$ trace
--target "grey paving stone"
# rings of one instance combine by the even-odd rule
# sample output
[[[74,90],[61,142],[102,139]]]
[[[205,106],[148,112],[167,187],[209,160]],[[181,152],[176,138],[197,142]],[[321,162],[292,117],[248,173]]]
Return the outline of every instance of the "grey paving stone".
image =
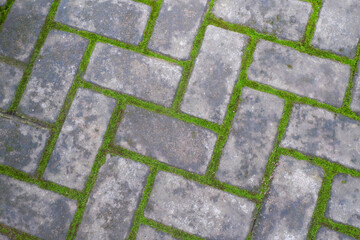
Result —
[[[181,80],[182,67],[159,59],[149,57],[127,50],[101,43],[97,43],[89,63],[84,79],[87,81],[97,84],[101,86],[121,92],[168,107],[170,107],[175,96],[179,81]]]
[[[18,85],[21,79],[23,74],[22,70],[14,66],[11,66],[7,64],[0,62],[0,108],[7,109],[9,108],[11,104],[14,99],[17,88]]]
[[[330,218],[338,222],[351,225],[360,229],[360,178],[356,178],[349,175],[339,174],[334,177],[331,191],[331,195],[325,215]]]
[[[2,6],[6,4],[7,2],[7,0],[0,0],[0,6]]]
[[[312,215],[315,207],[322,181],[323,171],[321,168],[304,161],[297,160],[287,156],[280,156],[279,164],[275,170],[272,182],[259,216],[256,222],[253,239],[277,239],[294,239],[298,240],[306,238]]]
[[[49,34],[42,48],[34,65],[33,70],[24,93],[19,106],[19,110],[29,116],[48,122],[55,123],[58,115],[65,100],[67,93],[71,86],[83,55],[86,49],[88,42],[89,41],[75,34],[52,30]]]
[[[311,4],[307,2],[296,0],[270,0],[266,1],[260,0],[217,0],[213,9],[213,13],[218,17],[226,21],[247,26],[256,29],[257,31],[274,35],[280,38],[297,41],[301,39],[303,35],[312,10]]]
[[[357,0],[346,0],[342,1],[334,0],[324,0],[316,26],[315,34],[312,40],[312,45],[325,50],[334,52],[340,55],[346,56],[351,58],[355,57],[357,46],[360,36],[360,2]]]
[[[357,73],[354,77],[353,82],[354,80],[353,87],[352,100],[350,106],[351,109],[356,112],[360,114],[360,65],[359,63]]]
[[[321,102],[324,102],[337,107],[341,106],[350,77],[350,66],[327,59],[323,59],[299,52],[294,49],[274,43],[262,40],[258,44],[255,51],[253,61],[247,72],[249,79],[255,81],[283,90],[292,92],[299,95],[315,99]]]
[[[0,240],[8,240],[10,239],[6,236],[2,234],[0,234]],[[1,2],[0,4],[1,6]]]
[[[306,105],[295,104],[293,110],[290,121],[280,146],[286,148],[295,149],[307,155],[313,155],[330,160],[351,168],[360,169],[360,122],[350,119],[346,117],[329,112],[325,110]]]
[[[141,225],[138,231],[136,240],[176,240],[171,235],[163,232],[158,231],[150,227],[145,225]]]
[[[319,240],[355,240],[355,238],[351,237],[346,235],[324,227],[322,227],[318,230],[316,239]]]
[[[243,88],[241,96],[242,100],[233,122],[228,139],[224,147],[216,177],[221,181],[250,190],[257,190],[260,186],[265,169],[266,164],[273,149],[276,140],[278,124],[282,115],[284,104],[284,100],[272,95],[247,88]]]
[[[202,237],[210,239],[245,239],[250,229],[255,204],[249,200],[235,196],[230,194],[180,177],[171,173],[159,172],[155,180],[154,186],[147,206],[144,213],[145,217],[152,219],[159,222]]]
[[[0,175],[0,222],[4,224],[43,239],[65,239],[71,222],[74,216],[77,206],[77,204],[75,200],[68,199],[56,193],[41,189],[35,185],[33,185],[13,179],[4,175]]]
[[[107,37],[133,44],[138,44],[142,39],[145,28],[151,11],[151,7],[147,5],[129,0],[62,0],[55,17],[55,21],[60,22],[79,29],[88,31],[103,35]]]
[[[76,95],[65,121],[53,151],[48,165],[44,174],[45,179],[68,187],[80,190],[84,187],[86,181],[91,171],[92,166],[100,146],[113,110],[116,104],[115,100],[104,96],[86,89],[79,89]]]
[[[0,55],[4,55],[25,62],[29,61],[30,56],[34,49],[34,46],[39,35],[43,24],[49,11],[52,0],[34,0],[30,1],[26,0],[19,0],[14,3],[0,32]]]
[[[206,30],[204,40],[194,66],[184,98],[180,111],[221,124],[225,116],[227,106],[230,100],[234,85],[238,79],[243,51],[248,39],[248,36],[209,25]]]
[[[121,122],[116,135],[115,144],[130,150],[156,159],[167,164],[193,172],[201,174],[205,173],[212,154],[216,139],[216,134],[209,130],[163,115],[157,114],[147,110],[129,105],[125,109],[124,117]]]
[[[164,0],[158,17],[154,29],[153,33],[149,42],[148,48],[155,51],[180,59],[189,59],[194,39],[200,26],[202,19],[207,7],[208,0]]]
[[[33,126],[17,121],[5,118],[4,119],[5,115],[0,115],[0,164],[6,165],[28,173],[34,173],[36,170],[46,144],[47,140],[49,136],[49,131],[45,129]]]
[[[119,157],[111,157],[107,155],[106,163],[100,168],[98,177],[87,204],[81,224],[77,234],[77,239],[126,239],[131,228],[134,215],[139,203],[146,181],[149,170],[147,166],[137,162]]]

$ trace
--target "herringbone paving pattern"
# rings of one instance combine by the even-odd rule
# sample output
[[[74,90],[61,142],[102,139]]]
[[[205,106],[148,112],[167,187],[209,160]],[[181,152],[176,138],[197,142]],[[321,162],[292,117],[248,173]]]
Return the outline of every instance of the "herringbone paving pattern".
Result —
[[[64,0],[0,0],[0,239],[234,239],[285,240],[316,239],[320,240],[360,239],[360,19],[360,0]]]

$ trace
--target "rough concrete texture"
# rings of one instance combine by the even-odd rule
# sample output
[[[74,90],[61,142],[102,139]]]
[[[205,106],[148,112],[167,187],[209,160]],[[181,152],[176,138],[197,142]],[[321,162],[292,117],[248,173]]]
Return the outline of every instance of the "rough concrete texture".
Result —
[[[247,26],[263,33],[274,35],[280,38],[297,41],[303,37],[307,23],[309,19],[312,10],[311,3],[297,0],[237,0],[217,0],[213,9],[213,13],[218,17],[226,21]]]
[[[280,156],[279,164],[275,170],[269,192],[266,197],[265,202],[256,221],[254,233],[254,240],[266,239],[270,240],[285,239],[306,239],[308,230],[312,216],[315,207],[322,181],[323,173],[322,169],[305,161],[301,161],[287,156]]]
[[[151,7],[144,4],[128,0],[62,0],[60,4],[59,9],[55,17],[55,21],[68,25],[72,27],[96,33],[111,38],[133,44],[138,44],[142,40],[147,21],[150,15]]]
[[[346,235],[324,227],[322,227],[318,230],[316,239],[319,240],[355,240],[355,238],[351,237]]]
[[[0,114],[0,163],[28,173],[34,173],[37,168],[49,136],[49,131],[46,129],[26,124],[15,119],[8,119],[3,115]]]
[[[306,154],[313,155],[336,162],[351,168],[360,169],[360,122],[322,109],[300,104],[296,104],[293,109],[287,129],[280,145],[281,147],[295,149]]]
[[[175,238],[174,238],[169,234],[163,233],[165,232],[158,231],[150,227],[145,225],[141,225],[137,234],[137,240],[175,240]]]
[[[19,110],[31,117],[50,122],[54,124],[65,100],[66,95],[72,84],[76,73],[80,64],[80,62],[88,44],[88,40],[74,34],[55,30],[50,32],[38,56],[36,61],[25,91],[20,103]]]
[[[181,77],[182,67],[164,61],[159,59],[149,57],[127,50],[101,43],[97,43],[89,63],[84,79],[95,84],[124,93],[137,97],[144,100],[151,101],[166,107],[170,107],[174,98]]]
[[[156,177],[154,186],[147,206],[145,210],[145,217],[152,219],[159,222],[202,237],[210,239],[245,239],[251,225],[253,212],[255,208],[255,204],[249,200],[235,196],[230,194],[180,177],[171,173],[159,172]]]
[[[327,59],[311,56],[307,54],[299,52],[291,48],[267,41],[261,40],[257,45],[254,55],[253,62],[247,71],[249,79],[261,83],[283,90],[291,92],[299,95],[304,96],[339,107],[341,106],[350,77],[350,66]]]
[[[205,173],[208,164],[211,158],[216,139],[216,134],[206,129],[163,115],[158,114],[144,109],[128,105],[125,110],[124,117],[120,124],[116,135],[115,144],[130,150],[156,159],[167,164],[193,172],[201,174]]]
[[[0,234],[0,240],[9,240],[9,238],[7,236]],[[0,3],[0,5],[1,5],[1,4]]]
[[[65,239],[68,229],[73,218],[77,207],[76,201],[72,200],[53,192],[41,189],[35,185],[19,181],[4,175],[0,175],[0,222],[11,227],[16,228],[24,232],[29,233],[39,238],[48,239]]]
[[[19,84],[23,74],[22,70],[14,66],[13,66],[0,62],[0,108],[5,109],[5,110],[9,108],[11,104],[14,99],[15,95],[18,85]]]
[[[82,190],[89,175],[94,161],[106,130],[109,121],[116,103],[115,100],[86,89],[79,89],[62,128],[44,175],[45,179],[74,189]]]
[[[210,25],[207,28],[201,49],[195,63],[183,101],[181,108],[183,112],[221,124],[225,116],[227,107],[235,84],[238,78],[240,72],[241,58],[243,54],[243,50],[249,38],[244,35],[219,28]]]
[[[354,77],[353,82],[353,86],[352,99],[350,107],[351,109],[359,114],[360,114],[360,64],[358,64],[357,74]]]

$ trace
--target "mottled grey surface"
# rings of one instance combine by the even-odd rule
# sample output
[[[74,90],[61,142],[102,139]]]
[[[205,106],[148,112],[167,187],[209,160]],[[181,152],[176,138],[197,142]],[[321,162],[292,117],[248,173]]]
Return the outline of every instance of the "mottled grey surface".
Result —
[[[276,240],[282,239],[291,240],[296,240],[307,239],[308,230],[312,216],[315,207],[322,181],[323,173],[322,169],[305,161],[297,160],[288,156],[280,156],[279,163],[273,175],[274,177],[271,183],[270,187],[259,215],[256,221],[253,240],[259,239]]]
[[[243,88],[242,92],[240,104],[232,125],[228,139],[224,147],[216,177],[221,181],[250,190],[257,190],[260,186],[265,169],[266,164],[273,149],[276,139],[278,126],[283,110],[284,104],[284,100],[272,95],[247,88]]]
[[[356,54],[357,45],[360,37],[360,0],[324,0],[321,9],[314,36],[312,40],[312,45],[321,49],[333,52],[337,54],[353,58]]]
[[[255,204],[247,199],[241,198],[233,195],[183,178],[174,174],[165,172],[158,172],[149,200],[149,201],[144,213],[145,217],[152,219],[159,222],[208,239],[220,239],[235,240],[245,239],[250,229],[253,212],[255,209]]]
[[[326,110],[306,105],[295,104],[290,119],[290,121],[280,146],[286,148],[295,149],[307,155],[313,155],[336,162],[351,168],[360,169],[360,121],[356,121],[340,115],[330,112]]]
[[[0,0],[0,6],[2,6],[6,4],[7,0]]]
[[[35,185],[33,185],[13,179],[4,175],[0,175],[0,222],[8,226],[16,228],[21,231],[29,233],[37,237],[45,239],[65,239],[67,234],[68,229],[73,218],[77,207],[77,204],[75,200],[68,199],[56,193],[41,189]]]
[[[39,34],[40,34],[41,28],[49,11],[52,0],[17,0],[12,6],[0,33],[0,54],[3,55],[14,58],[21,61],[29,61],[30,56],[34,49],[34,46]]]
[[[86,207],[82,222],[79,228],[76,239],[104,239],[126,239],[131,228],[135,211],[137,208],[144,188],[149,171],[147,166],[137,162],[119,157],[111,157],[107,155],[105,164],[100,169],[97,180],[91,194]]]
[[[162,4],[160,12],[155,25],[154,30],[148,45],[149,49],[180,59],[189,59],[195,37],[199,28],[207,7],[208,0],[164,0]]]
[[[45,129],[25,124],[16,120],[11,120],[3,117],[6,115],[0,115],[0,164],[4,164],[25,172],[30,173],[34,173],[36,170],[46,144],[46,142],[49,136],[49,131]]]
[[[115,144],[130,150],[156,159],[167,164],[190,171],[201,174],[205,173],[212,154],[217,135],[210,130],[163,115],[159,114],[140,108],[129,105],[126,108],[123,118],[116,134]]]
[[[29,80],[19,106],[19,110],[29,116],[35,118],[53,123],[55,122],[65,100],[67,93],[71,86],[76,73],[80,64],[80,62],[88,44],[89,41],[75,34],[54,30],[49,33],[49,34],[41,50],[35,63]]]
[[[170,107],[176,92],[181,77],[182,67],[159,59],[145,56],[135,52],[101,43],[97,43],[89,63],[84,79],[95,84],[140,98],[160,104],[166,107]]]
[[[318,231],[317,233],[316,240],[355,240],[355,238],[351,237],[346,235],[324,227],[321,227]]]
[[[9,108],[15,96],[16,91],[23,74],[22,70],[14,66],[13,66],[0,62],[0,108],[7,109]]]
[[[177,239],[173,237],[169,234],[159,231],[156,230],[148,226],[144,225],[140,225],[137,235],[136,239],[139,240],[173,240]]]
[[[289,91],[299,95],[315,99],[338,107],[342,106],[343,99],[350,79],[350,66],[327,59],[320,58],[296,51],[295,49],[267,41],[261,40],[256,47],[252,63],[247,72],[250,80],[256,81],[283,90]]]
[[[6,236],[0,233],[0,240],[8,240],[11,239]],[[1,2],[0,4],[1,6]]]
[[[147,5],[129,0],[62,0],[55,17],[55,21],[63,23],[76,28],[92,32],[103,35],[107,37],[133,44],[138,44],[142,39],[145,28],[151,11],[151,7]]]
[[[355,76],[354,77],[353,81],[354,81],[353,85],[352,100],[350,106],[351,109],[359,114],[360,114],[360,64],[358,64],[358,70]]]
[[[217,0],[213,9],[213,13],[218,17],[226,21],[247,26],[261,32],[270,34],[283,39],[298,41],[302,38],[312,10],[311,3],[297,0],[221,0]]]
[[[227,106],[230,100],[234,85],[238,79],[243,51],[248,39],[247,36],[210,25],[209,25],[206,30],[204,39],[198,57],[197,57],[181,107],[181,111],[202,118],[221,124],[225,116]]]
[[[44,174],[44,179],[72,188],[81,190],[84,186],[91,169],[99,148],[101,145],[109,121],[116,103],[115,100],[89,90],[80,88],[77,93],[62,128],[48,165]]]
[[[329,218],[342,223],[351,225],[360,229],[360,178],[353,177],[349,175],[339,174],[334,177],[332,184],[331,192],[331,196],[329,201],[327,210],[325,214]]]

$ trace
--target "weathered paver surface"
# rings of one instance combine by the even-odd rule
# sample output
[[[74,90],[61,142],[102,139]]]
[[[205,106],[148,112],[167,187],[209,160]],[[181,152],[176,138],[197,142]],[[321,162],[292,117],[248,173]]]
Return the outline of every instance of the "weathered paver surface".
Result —
[[[135,239],[139,240],[210,239],[343,240],[360,239],[360,0],[66,0],[0,0],[0,239]]]

